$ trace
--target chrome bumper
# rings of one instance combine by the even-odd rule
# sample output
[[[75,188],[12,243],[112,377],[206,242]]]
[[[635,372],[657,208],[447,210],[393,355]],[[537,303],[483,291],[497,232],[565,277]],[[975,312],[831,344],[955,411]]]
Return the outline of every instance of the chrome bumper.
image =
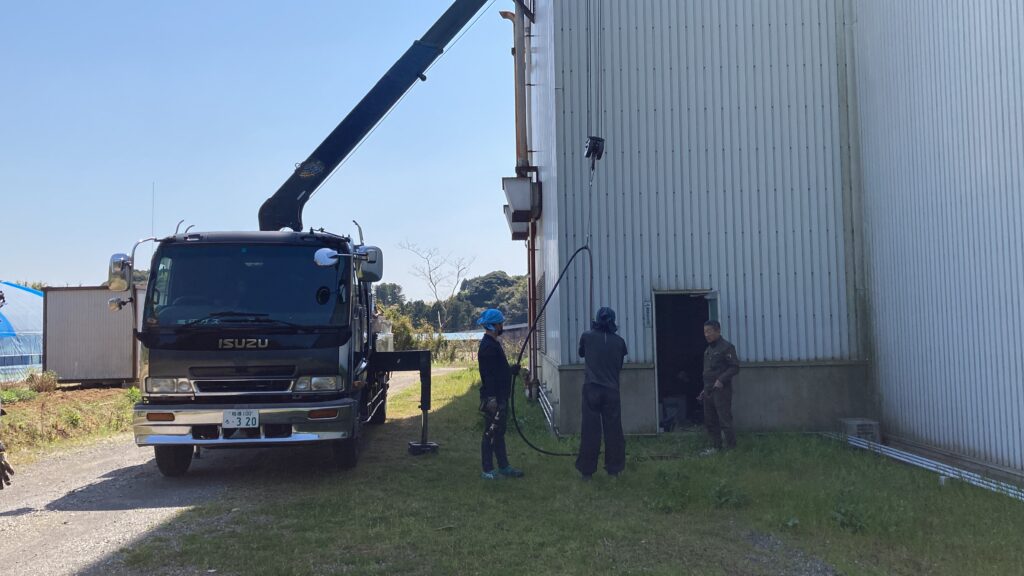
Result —
[[[207,405],[163,405],[137,404],[134,408],[133,430],[137,446],[184,445],[231,447],[285,445],[337,440],[350,438],[353,433],[357,411],[356,399],[341,399],[326,402],[283,404]],[[248,437],[226,437],[222,425],[224,411],[235,409],[255,409],[259,411],[260,427],[247,432]],[[311,420],[308,415],[310,410],[337,409],[339,414],[335,418]],[[173,421],[162,422],[148,420],[149,413],[174,414]]]

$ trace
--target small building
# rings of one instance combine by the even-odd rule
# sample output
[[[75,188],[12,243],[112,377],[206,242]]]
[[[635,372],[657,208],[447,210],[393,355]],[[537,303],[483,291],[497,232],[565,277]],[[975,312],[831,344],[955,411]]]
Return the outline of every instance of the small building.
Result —
[[[0,281],[0,350],[0,381],[15,381],[23,379],[31,373],[40,371],[42,367],[43,341],[43,293],[28,287],[10,282]]]
[[[139,316],[133,320],[127,310],[116,313],[107,308],[112,294],[105,286],[45,287],[44,323],[45,335],[43,342],[45,370],[55,372],[59,382],[92,383],[133,383],[139,380],[140,364],[144,350],[135,337],[135,330],[141,327],[141,317],[146,301],[145,286],[136,285],[134,295],[138,306],[133,308]]]

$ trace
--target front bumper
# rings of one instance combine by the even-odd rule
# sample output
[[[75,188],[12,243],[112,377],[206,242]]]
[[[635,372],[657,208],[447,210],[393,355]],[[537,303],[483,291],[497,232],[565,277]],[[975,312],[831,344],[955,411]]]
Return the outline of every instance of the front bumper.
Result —
[[[278,404],[196,405],[161,405],[135,404],[133,426],[137,446],[188,445],[219,447],[238,447],[301,444],[345,439],[352,437],[358,412],[356,399],[341,399],[324,402],[310,402]],[[222,428],[224,411],[235,409],[258,409],[260,428],[247,429],[243,432]],[[337,408],[338,416],[328,419],[309,419],[309,411]],[[173,421],[165,422],[151,421],[147,418],[150,413],[173,414]]]

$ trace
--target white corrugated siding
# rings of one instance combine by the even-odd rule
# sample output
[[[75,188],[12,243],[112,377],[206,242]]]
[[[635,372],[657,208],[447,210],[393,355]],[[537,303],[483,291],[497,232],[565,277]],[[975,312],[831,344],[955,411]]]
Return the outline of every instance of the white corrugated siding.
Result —
[[[634,362],[654,362],[653,321],[645,312],[655,290],[709,289],[719,291],[720,320],[745,361],[789,361],[858,358],[844,238],[842,137],[837,33],[842,21],[840,0],[589,0],[555,2],[558,120],[559,228],[555,237],[545,225],[545,239],[558,238],[562,263],[590,234],[596,271],[595,304],[615,307]],[[573,345],[589,323],[585,264],[580,263],[568,277],[561,298],[562,361],[578,362]],[[582,153],[588,130],[598,130],[595,107],[598,92],[604,104],[600,114],[608,149],[598,167],[592,194],[588,193],[588,168]],[[552,190],[546,181],[545,219],[552,217]],[[590,99],[588,95],[588,20],[591,25]],[[603,42],[603,57],[594,56]]]
[[[1024,469],[1024,241],[1024,69],[1024,4],[1016,0],[864,0],[857,4],[855,32],[860,123],[876,375],[882,392],[884,424],[889,433],[1011,468]]]
[[[530,57],[529,66],[529,131],[532,154],[531,163],[539,168],[538,177],[543,186],[543,212],[538,228],[538,272],[544,276],[544,287],[550,289],[559,273],[559,207],[556,200],[559,183],[558,158],[555,144],[558,140],[556,115],[559,108],[556,80],[555,27],[552,0],[541,0],[535,3],[536,22],[531,28],[531,37],[527,39]],[[557,366],[561,361],[561,336],[558,319],[561,315],[560,298],[556,295],[547,307],[545,317],[545,344],[546,354]],[[547,293],[539,295],[542,303]],[[555,378],[556,374],[549,374],[548,378]]]
[[[111,312],[106,303],[112,296],[127,297],[127,293],[112,293],[104,288],[47,289],[45,297],[44,358],[45,368],[56,372],[60,380],[125,380],[134,378],[133,351],[138,345],[133,336],[132,316],[130,306],[118,312]],[[145,298],[145,291],[137,291],[136,297],[141,304]]]

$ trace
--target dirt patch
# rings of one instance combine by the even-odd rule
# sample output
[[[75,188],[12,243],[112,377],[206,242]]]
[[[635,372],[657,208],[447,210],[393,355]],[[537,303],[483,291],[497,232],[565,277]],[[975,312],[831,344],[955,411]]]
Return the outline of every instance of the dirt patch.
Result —
[[[754,552],[748,556],[748,560],[754,565],[766,570],[768,574],[804,576],[838,576],[839,572],[822,560],[811,555],[796,547],[790,545],[774,535],[751,531],[746,534],[746,540],[754,547]]]

